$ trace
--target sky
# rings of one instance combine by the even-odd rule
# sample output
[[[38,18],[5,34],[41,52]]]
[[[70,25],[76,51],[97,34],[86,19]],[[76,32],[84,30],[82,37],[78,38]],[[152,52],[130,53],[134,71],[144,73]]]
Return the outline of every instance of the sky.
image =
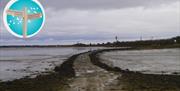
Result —
[[[42,31],[35,36],[31,38],[27,39],[23,39],[17,38],[10,34],[4,27],[2,20],[2,12],[5,6],[9,0],[0,0],[0,16],[1,14],[0,23],[1,27],[0,32],[0,45],[13,45],[38,44],[42,45],[47,44],[71,44],[79,42],[88,43],[92,42],[93,43],[101,42],[114,41],[116,36],[118,36],[118,40],[122,41],[133,40],[139,40],[142,35],[142,39],[153,39],[168,38],[176,36],[180,36],[180,0],[39,0],[43,6],[45,10],[46,16],[46,21]]]

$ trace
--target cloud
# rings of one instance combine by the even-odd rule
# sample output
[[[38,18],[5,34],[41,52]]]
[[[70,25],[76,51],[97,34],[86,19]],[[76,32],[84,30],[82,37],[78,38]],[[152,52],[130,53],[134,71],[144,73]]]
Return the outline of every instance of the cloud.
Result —
[[[136,7],[143,6],[141,7],[146,7],[159,6],[161,4],[165,4],[177,1],[179,0],[54,0],[50,2],[47,0],[42,0],[41,2],[46,6],[55,7],[53,8],[60,9],[84,9],[82,10],[91,9],[118,9],[123,8]]]
[[[124,37],[131,36],[137,37],[138,36],[158,36],[156,37],[165,36],[172,36],[178,34],[179,34],[179,29],[180,21],[179,16],[180,12],[178,10],[179,6],[179,2],[175,2],[168,5],[162,5],[156,8],[145,8],[141,7],[131,8],[122,9],[104,10],[78,10],[74,9],[62,10],[57,11],[57,10],[50,8],[46,10],[47,14],[47,17],[44,34],[53,35],[64,36],[62,35],[68,36],[68,35],[72,37],[75,36],[82,36],[87,35],[85,36],[99,37],[101,36],[104,38],[105,35],[107,38],[117,35]],[[98,36],[98,34],[102,34],[100,35]]]
[[[150,7],[159,6],[161,4],[166,4],[179,1],[180,0],[55,0],[51,1],[47,0],[39,0],[45,8],[47,7],[51,7],[57,9],[82,9],[80,10],[93,9],[97,10],[100,9],[117,9],[124,8],[139,7],[139,6],[142,7]],[[1,7],[0,10],[4,8],[3,7],[11,0],[0,0]]]
[[[0,31],[1,35],[0,44],[41,44],[66,43],[66,41],[73,43],[78,41],[87,42],[97,41],[97,40],[102,42],[114,39],[114,36],[118,36],[120,40],[133,40],[137,39],[141,36],[148,39],[152,36],[155,38],[170,37],[180,35],[180,14],[179,10],[180,6],[180,1],[176,0],[95,0],[56,0],[50,1],[46,0],[42,0],[41,2],[45,8],[46,14],[46,21],[45,25],[42,30],[36,37],[30,38],[28,42],[21,39],[17,39],[5,30],[4,28]]]

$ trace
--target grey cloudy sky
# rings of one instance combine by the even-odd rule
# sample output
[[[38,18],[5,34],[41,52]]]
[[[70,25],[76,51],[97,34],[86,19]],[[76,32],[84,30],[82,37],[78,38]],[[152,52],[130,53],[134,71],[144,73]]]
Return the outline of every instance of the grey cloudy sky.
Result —
[[[16,38],[9,33],[4,29],[2,23],[1,19],[1,28],[0,32],[1,37],[0,42],[1,45],[8,44],[59,44],[74,43],[78,41],[81,42],[103,42],[113,40],[114,36],[118,36],[120,40],[134,40],[139,39],[140,35],[146,39],[148,39],[153,36],[156,38],[166,38],[174,36],[180,35],[180,0],[39,0],[45,8],[46,16],[46,22],[42,32],[41,32],[36,36],[27,40],[20,39]],[[8,0],[1,0],[0,10],[2,11]]]
[[[47,1],[49,0],[41,0],[45,2],[42,2],[44,5],[58,9],[70,9],[68,8],[76,9],[85,9],[83,10],[90,9],[114,9],[127,8],[140,6],[147,7],[153,6],[151,7],[161,4],[167,4],[169,3],[179,1],[177,0],[57,0],[50,2]]]

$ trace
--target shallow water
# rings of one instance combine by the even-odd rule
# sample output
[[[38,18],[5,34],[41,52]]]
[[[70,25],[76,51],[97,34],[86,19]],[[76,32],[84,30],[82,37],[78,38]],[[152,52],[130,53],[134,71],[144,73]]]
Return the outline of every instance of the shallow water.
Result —
[[[114,66],[119,67],[125,70],[126,69],[133,71],[139,71],[143,73],[150,74],[174,74],[176,73],[180,75],[180,48],[175,48],[177,49],[160,49],[146,50],[142,50],[120,51],[114,51],[102,53],[100,56],[101,59],[111,61],[113,65]]]
[[[66,59],[74,54],[96,49],[100,49],[100,47],[91,47],[93,48],[87,47],[57,47],[59,48],[53,47],[55,48],[0,48],[0,79],[1,81],[5,81],[17,79],[28,76],[29,77],[34,77],[40,74],[45,74],[51,71],[52,72],[55,66],[59,65],[66,60]]]

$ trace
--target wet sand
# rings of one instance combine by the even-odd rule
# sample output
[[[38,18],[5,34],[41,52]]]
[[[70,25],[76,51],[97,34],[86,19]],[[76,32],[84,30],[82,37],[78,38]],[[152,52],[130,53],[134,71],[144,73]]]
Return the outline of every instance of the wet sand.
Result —
[[[18,79],[26,77],[34,78],[35,77],[38,75],[46,74],[49,72],[53,71],[53,70],[55,67],[60,65],[70,57],[73,55],[77,54],[91,50],[95,50],[103,48],[104,47],[21,47],[15,48],[17,47],[14,47],[10,48],[0,48],[0,81],[11,81],[15,79]]]
[[[180,48],[172,48],[168,49],[169,48],[165,49],[154,49],[146,50],[148,49],[140,50],[136,50],[118,51],[104,52],[99,55],[101,62],[103,62],[102,60],[106,60],[104,62],[110,62],[113,64],[107,63],[105,64],[109,64],[111,66],[118,67],[124,70],[128,69],[128,70],[132,71],[136,71],[140,72],[144,74],[160,74],[158,75],[164,74],[171,75],[175,73],[180,75]]]
[[[92,52],[90,56],[91,56],[91,60],[93,64],[98,66],[109,71],[118,72],[121,74],[116,81],[118,82],[116,83],[118,84],[114,85],[114,88],[122,87],[120,88],[122,89],[117,91],[180,91],[180,76],[178,75],[172,74],[174,75],[169,75],[161,74],[163,75],[149,74],[144,74],[140,72],[136,72],[127,70],[123,70],[120,68],[114,67],[107,64],[105,64],[110,62],[103,62],[108,60],[101,60],[99,56],[100,53],[114,51],[121,50],[119,51],[128,50],[138,50],[135,48],[136,49],[130,48],[128,49],[110,49],[100,50]]]
[[[0,83],[0,91],[180,91],[180,76],[172,75],[153,75],[147,74],[149,75],[142,74],[138,72],[133,72],[126,70],[121,70],[120,68],[112,67],[111,67],[106,64],[101,62],[101,61],[103,61],[98,58],[98,53],[101,53],[105,51],[109,51],[118,50],[116,49],[109,49],[105,50],[101,50],[89,52],[82,53],[74,55],[71,57],[60,66],[55,68],[55,73],[54,73],[47,75],[38,76],[38,77],[32,79],[26,78],[10,82]],[[121,50],[133,50],[131,49],[118,49]]]

